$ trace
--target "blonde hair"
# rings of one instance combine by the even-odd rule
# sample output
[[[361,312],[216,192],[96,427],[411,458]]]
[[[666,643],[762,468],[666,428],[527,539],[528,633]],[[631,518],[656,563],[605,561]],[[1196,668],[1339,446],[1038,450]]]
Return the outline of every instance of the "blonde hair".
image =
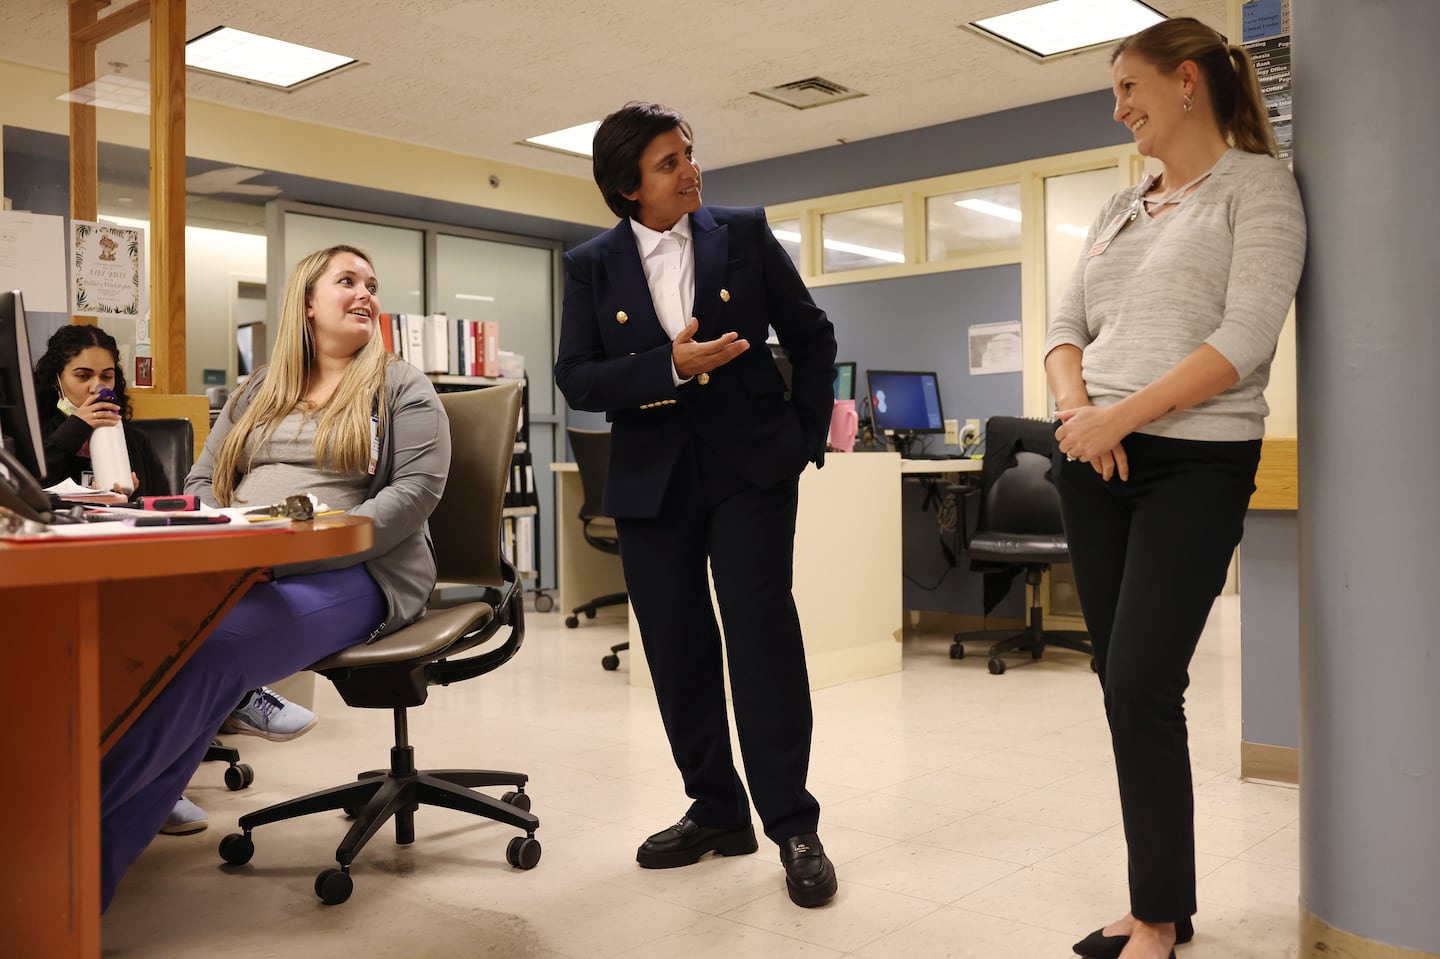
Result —
[[[1185,61],[1195,62],[1204,77],[1220,130],[1231,145],[1246,152],[1276,156],[1277,149],[1257,76],[1248,53],[1241,47],[1229,44],[1223,36],[1194,18],[1183,17],[1165,20],[1121,41],[1112,53],[1111,64],[1125,52],[1133,52],[1164,73],[1173,73]]]
[[[234,505],[234,492],[242,473],[249,470],[255,454],[288,415],[300,407],[315,354],[313,329],[305,313],[315,286],[337,254],[350,253],[371,264],[369,255],[349,245],[337,245],[308,255],[297,264],[287,281],[273,356],[259,385],[249,382],[243,390],[251,394],[247,408],[224,439],[217,453],[213,478],[213,494],[221,506]],[[370,416],[377,412],[381,424],[385,423],[383,386],[386,366],[393,359],[384,348],[377,316],[368,341],[355,355],[324,408],[315,433],[315,458],[318,468],[335,473],[365,471],[370,455]]]

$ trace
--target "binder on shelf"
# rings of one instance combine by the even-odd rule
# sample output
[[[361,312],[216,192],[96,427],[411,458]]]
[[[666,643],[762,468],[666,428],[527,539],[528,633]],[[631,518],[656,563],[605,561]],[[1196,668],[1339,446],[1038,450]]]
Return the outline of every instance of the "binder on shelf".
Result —
[[[425,371],[424,343],[424,316],[417,314],[402,314],[403,322],[406,332],[406,352],[405,357],[410,363],[423,372]]]
[[[392,314],[386,313],[381,313],[378,318],[379,330],[386,351],[390,353],[395,353],[393,325],[393,319]]]
[[[444,374],[449,372],[449,331],[448,317],[442,312],[421,317],[422,368],[423,372]]]
[[[494,321],[482,321],[482,334],[483,354],[482,369],[479,375],[487,377],[499,377],[498,342],[498,323]]]

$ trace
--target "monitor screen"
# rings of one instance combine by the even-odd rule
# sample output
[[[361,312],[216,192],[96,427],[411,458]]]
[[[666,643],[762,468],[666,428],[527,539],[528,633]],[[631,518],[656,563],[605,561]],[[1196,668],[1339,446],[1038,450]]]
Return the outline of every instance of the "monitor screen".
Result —
[[[935,372],[890,371],[871,370],[866,372],[873,423],[877,430],[901,433],[943,433],[944,427],[937,378]]]
[[[835,367],[836,375],[834,381],[834,400],[855,400],[855,378],[856,364],[852,362],[836,362]]]
[[[23,300],[19,291],[0,291],[0,431],[5,447],[34,478],[42,478],[44,474],[44,456],[35,395]]]

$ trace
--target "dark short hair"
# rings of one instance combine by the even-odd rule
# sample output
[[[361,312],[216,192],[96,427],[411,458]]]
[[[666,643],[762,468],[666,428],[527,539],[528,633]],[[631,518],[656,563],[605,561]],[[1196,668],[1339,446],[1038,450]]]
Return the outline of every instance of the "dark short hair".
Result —
[[[608,207],[619,217],[630,218],[639,213],[639,203],[623,196],[638,189],[641,181],[640,160],[645,150],[657,136],[678,128],[686,139],[693,142],[691,127],[681,114],[671,108],[655,103],[632,101],[604,118],[596,132],[593,142],[593,171],[595,180]]]
[[[35,365],[34,378],[37,396],[47,398],[50,403],[59,396],[58,380],[68,363],[87,347],[100,347],[110,354],[115,365],[115,380],[114,389],[123,419],[130,419],[132,413],[117,341],[103,329],[96,325],[67,324],[59,328],[49,339],[46,352]]]

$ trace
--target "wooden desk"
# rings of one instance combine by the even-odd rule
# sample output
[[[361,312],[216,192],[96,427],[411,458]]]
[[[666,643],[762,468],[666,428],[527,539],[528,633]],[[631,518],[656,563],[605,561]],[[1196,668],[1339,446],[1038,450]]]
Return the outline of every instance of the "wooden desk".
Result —
[[[99,858],[100,842],[100,759],[265,567],[360,552],[374,542],[369,519],[341,517],[274,530],[158,536],[154,538],[0,544],[0,630],[5,658],[7,732],[0,739],[0,766],[10,777],[0,804],[0,846],[6,851],[0,911],[7,955],[52,959],[100,956]]]

